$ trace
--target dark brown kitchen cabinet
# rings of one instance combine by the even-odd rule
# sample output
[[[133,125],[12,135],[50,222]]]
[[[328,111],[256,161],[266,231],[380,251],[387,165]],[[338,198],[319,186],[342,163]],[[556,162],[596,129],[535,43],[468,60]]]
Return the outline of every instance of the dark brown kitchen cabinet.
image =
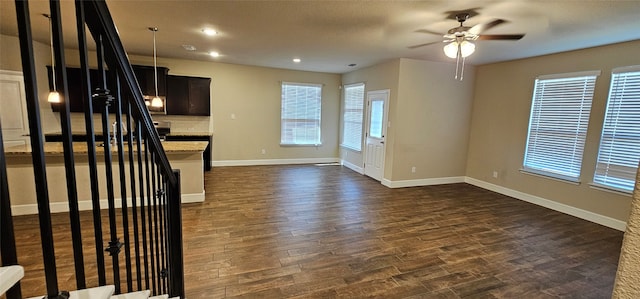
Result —
[[[84,105],[82,99],[83,95],[81,89],[82,70],[80,68],[68,67],[66,69],[68,90],[66,96],[70,106],[70,112],[84,112]],[[145,66],[133,65],[133,69],[143,94],[143,95],[155,96],[155,75],[153,66]],[[158,96],[166,96],[166,80],[168,68],[158,67]],[[99,81],[101,77],[97,69],[90,69],[90,77],[92,90],[100,84]],[[47,66],[47,70],[49,81],[49,86],[51,90],[53,85],[52,78],[52,70],[51,66]],[[62,104],[56,104],[52,103],[51,105],[53,112],[58,112],[62,109]],[[93,109],[94,113],[100,113],[104,108],[94,104]],[[109,106],[109,112],[113,113],[117,110],[114,105]],[[107,70],[107,80],[110,81],[110,72]],[[126,97],[131,95],[123,94]]]
[[[210,87],[211,79],[209,78],[181,76],[167,75],[167,105],[166,110],[168,115],[185,115],[210,116]]]
[[[153,66],[149,66],[133,65],[132,67],[143,95],[155,96],[155,74]],[[166,80],[167,74],[169,69],[164,67],[157,67],[158,85],[158,96],[166,96]]]

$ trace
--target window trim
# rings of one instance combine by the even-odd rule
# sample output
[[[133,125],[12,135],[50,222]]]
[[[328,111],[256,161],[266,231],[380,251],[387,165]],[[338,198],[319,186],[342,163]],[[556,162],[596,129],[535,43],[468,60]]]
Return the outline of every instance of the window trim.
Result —
[[[525,147],[523,156],[521,172],[555,179],[572,183],[581,183],[582,166],[584,154],[584,147],[586,144],[586,138],[592,103],[595,92],[595,85],[597,78],[601,73],[598,69],[597,71],[586,71],[565,73],[544,75],[536,76],[534,83],[527,132],[527,136],[525,142]],[[533,163],[530,162],[536,157],[534,156],[529,157],[530,150],[534,148],[529,145],[532,140],[532,121],[536,112],[541,111],[541,108],[536,110],[536,105],[543,105],[536,102],[537,99],[542,100],[542,95],[537,94],[539,88],[538,83],[542,80],[569,79],[577,79],[584,77],[593,77],[593,88],[588,104],[588,113],[582,122],[586,122],[583,126],[584,133],[580,132],[574,136],[579,137],[583,134],[583,139],[578,143],[574,143],[574,145],[582,143],[582,149],[579,151],[574,150],[574,154],[577,152],[581,152],[580,158],[572,161],[579,162],[578,172],[575,176],[558,173],[539,168],[531,167]],[[572,172],[569,168],[567,172]],[[581,124],[578,121],[577,125]]]
[[[324,84],[314,83],[292,82],[285,81],[281,81],[280,88],[281,93],[280,98],[281,107],[280,108],[280,146],[289,147],[317,147],[321,146],[323,142],[322,137],[322,96]],[[282,90],[285,85],[299,86],[306,87],[316,87],[320,89],[319,108],[319,115],[317,129],[318,127],[318,142],[314,143],[293,143],[283,142],[283,111],[284,107],[283,98],[283,94]]]
[[[365,92],[366,88],[365,82],[357,82],[359,83],[345,84],[343,88],[343,94],[342,107],[343,111],[341,121],[341,126],[340,147],[354,151],[358,152],[362,152],[363,144],[364,127],[365,103]],[[345,119],[347,97],[346,93],[348,88],[354,88],[357,87],[362,87],[363,93],[361,107],[362,112],[361,113],[360,126],[361,124],[360,140],[359,149],[352,146],[344,143],[345,129],[346,117]]]

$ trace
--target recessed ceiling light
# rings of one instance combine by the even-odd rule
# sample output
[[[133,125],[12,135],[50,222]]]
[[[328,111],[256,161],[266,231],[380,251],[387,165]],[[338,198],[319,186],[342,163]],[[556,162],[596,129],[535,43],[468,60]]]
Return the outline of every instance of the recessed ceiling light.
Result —
[[[214,30],[210,28],[204,28],[206,29],[202,29],[202,32],[207,35],[209,36],[213,36],[217,34],[217,31]]]
[[[196,47],[192,45],[185,44],[181,46],[183,47],[183,48],[188,51],[195,51],[196,49]]]
[[[299,58],[294,58],[293,61],[295,63],[300,63],[301,61],[301,59]]]
[[[214,51],[210,51],[209,54],[211,56],[215,58],[215,57],[219,57],[220,55],[218,52]]]

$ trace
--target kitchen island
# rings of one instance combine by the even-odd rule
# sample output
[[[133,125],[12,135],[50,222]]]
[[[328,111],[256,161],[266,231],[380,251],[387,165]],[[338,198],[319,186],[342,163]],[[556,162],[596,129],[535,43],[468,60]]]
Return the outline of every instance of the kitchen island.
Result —
[[[161,143],[166,153],[172,168],[181,170],[181,197],[182,203],[197,202],[203,202],[205,197],[203,167],[203,153],[209,142],[197,141],[166,141]],[[36,197],[31,156],[31,149],[27,146],[13,146],[5,149],[9,185],[13,215],[33,214],[37,213]],[[68,210],[64,160],[62,143],[57,142],[45,142],[44,147],[51,212],[63,212]],[[91,209],[91,196],[87,150],[86,142],[74,142],[73,145],[79,206],[81,210]],[[97,147],[99,191],[102,209],[107,207],[106,179],[104,161],[104,147]],[[120,207],[120,179],[118,170],[117,147],[112,147],[114,192],[117,196],[115,203]],[[129,202],[131,194],[127,146],[125,146],[125,180],[127,188],[127,195]],[[137,176],[137,161],[135,165]]]

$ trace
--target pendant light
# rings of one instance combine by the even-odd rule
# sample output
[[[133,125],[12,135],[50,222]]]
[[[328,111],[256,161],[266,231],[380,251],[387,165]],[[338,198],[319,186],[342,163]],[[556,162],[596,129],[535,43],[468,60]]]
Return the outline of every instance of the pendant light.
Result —
[[[149,27],[148,29],[153,32],[153,47],[154,69],[154,74],[155,92],[155,96],[151,101],[150,106],[153,107],[159,108],[163,107],[164,104],[162,100],[158,95],[158,85],[157,64],[156,42],[156,33],[159,29],[155,27]]]
[[[60,95],[57,91],[56,84],[55,60],[54,56],[53,39],[52,27],[51,18],[48,14],[43,14],[44,17],[48,18],[49,23],[50,43],[51,54],[52,70],[52,83],[53,89],[49,94],[47,100],[50,103],[61,103],[61,99]]]

